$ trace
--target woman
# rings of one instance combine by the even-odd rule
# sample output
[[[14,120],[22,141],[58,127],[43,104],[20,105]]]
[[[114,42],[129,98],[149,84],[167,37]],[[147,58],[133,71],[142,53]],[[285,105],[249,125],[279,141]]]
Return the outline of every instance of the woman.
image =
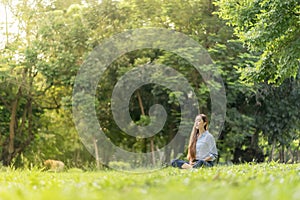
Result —
[[[207,116],[203,114],[200,114],[196,116],[195,121],[190,137],[188,149],[188,153],[187,157],[188,161],[189,162],[177,159],[173,160],[171,164],[173,167],[177,167],[183,169],[198,168],[204,166],[211,167],[213,166],[213,162],[217,157],[218,156],[217,152],[216,143],[214,137],[209,133],[208,128],[208,120]]]

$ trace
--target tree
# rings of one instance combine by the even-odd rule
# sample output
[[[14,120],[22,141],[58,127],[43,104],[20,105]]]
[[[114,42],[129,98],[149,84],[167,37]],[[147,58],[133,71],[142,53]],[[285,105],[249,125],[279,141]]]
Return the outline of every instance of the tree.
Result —
[[[244,0],[240,1],[234,0],[220,0],[215,3],[220,7],[218,13],[220,17],[228,21],[228,23],[234,27],[235,33],[252,51],[259,52],[261,54],[259,59],[256,63],[256,67],[244,68],[245,72],[252,80],[263,81],[280,84],[288,77],[296,77],[300,63],[300,32],[299,28],[300,8],[299,0],[290,0],[284,1],[276,0],[272,1],[266,0],[250,1]]]
[[[218,141],[218,147],[223,161],[231,159],[240,160],[256,160],[263,147],[268,155],[273,150],[266,144],[272,144],[277,147],[296,151],[299,146],[296,139],[299,133],[297,109],[299,96],[298,83],[299,78],[283,82],[282,86],[275,87],[266,83],[258,83],[244,82],[245,76],[244,69],[254,69],[262,53],[249,52],[238,37],[233,34],[234,30],[214,14],[218,9],[211,0],[166,1],[162,4],[160,0],[128,0],[118,1],[106,0],[101,3],[97,1],[86,1],[85,5],[74,4],[70,1],[57,0],[45,5],[37,0],[31,7],[25,1],[13,9],[24,25],[21,30],[27,34],[20,34],[7,44],[5,49],[1,49],[0,82],[0,116],[1,127],[0,150],[6,165],[12,163],[14,158],[16,166],[24,166],[24,160],[28,159],[36,164],[49,157],[63,160],[70,166],[78,166],[93,160],[80,142],[72,120],[71,103],[73,85],[78,70],[92,50],[104,40],[116,34],[130,29],[150,27],[160,27],[178,31],[191,37],[208,50],[222,76],[226,88],[227,98],[227,113],[225,125]],[[139,49],[125,54],[114,60],[98,82],[96,95],[90,94],[91,102],[95,102],[96,116],[107,138],[122,149],[139,153],[151,152],[169,144],[178,130],[181,113],[178,99],[186,97],[159,85],[149,84],[142,86],[132,94],[129,105],[130,115],[135,124],[144,126],[150,122],[149,109],[153,104],[162,104],[169,115],[164,127],[158,134],[149,138],[138,138],[130,136],[118,127],[112,114],[111,105],[111,96],[115,85],[124,74],[146,64],[162,64],[171,67],[182,74],[194,89],[198,98],[201,112],[209,114],[211,109],[210,93],[201,75],[183,57],[158,49]],[[95,133],[88,135],[90,143],[87,147],[97,157],[101,157],[105,164],[114,159],[110,150],[103,151],[102,141],[97,138],[97,130]],[[169,162],[172,157],[184,152],[184,142],[179,145],[174,145],[167,147],[160,161]],[[158,164],[157,160],[143,160],[147,164]],[[179,140],[187,141],[190,129]],[[15,152],[9,156],[9,147],[14,147]],[[282,119],[282,112],[293,119]],[[137,80],[139,76],[138,72],[130,78]],[[110,50],[102,53],[109,58]],[[273,104],[274,99],[284,101]],[[141,161],[135,157],[127,159]],[[152,73],[153,78],[160,75]],[[282,135],[278,130],[284,128]],[[282,99],[280,95],[289,95]],[[91,108],[82,106],[83,110]],[[169,41],[165,37],[160,40]],[[268,141],[260,146],[264,140]]]
[[[17,6],[23,9],[11,9],[20,22],[19,28],[20,32],[13,35],[13,40],[8,39],[4,49],[1,49],[1,72],[1,86],[0,88],[1,96],[0,100],[2,105],[1,107],[8,113],[2,119],[8,127],[8,133],[4,133],[1,146],[2,146],[0,159],[4,165],[10,165],[12,160],[26,149],[34,139],[34,134],[38,127],[38,124],[34,123],[36,117],[42,113],[35,102],[36,98],[36,93],[40,90],[36,86],[36,81],[41,77],[37,76],[35,62],[32,56],[30,46],[35,33],[34,32],[36,25],[34,9],[28,6],[28,1],[23,1],[22,4],[18,4]],[[21,37],[21,33],[26,36]]]
[[[1,93],[1,113],[8,112],[1,119],[8,127],[1,137],[1,160],[4,165],[10,165],[14,159],[28,150],[30,145],[39,137],[39,132],[46,123],[39,123],[39,119],[47,110],[58,109],[63,105],[68,103],[68,98],[62,98],[67,94],[71,97],[71,78],[76,73],[70,66],[75,67],[79,65],[82,60],[82,55],[85,47],[80,39],[83,38],[85,43],[84,33],[77,14],[81,10],[74,7],[66,12],[66,21],[57,20],[56,23],[52,22],[50,28],[48,22],[56,18],[61,12],[47,10],[44,5],[37,1],[32,2],[24,1],[15,5],[7,4],[10,8],[19,24],[19,32],[12,39],[7,41],[5,48],[1,50],[1,81],[0,91]],[[62,31],[66,24],[74,24],[67,35],[57,34]],[[55,43],[58,38],[62,38],[61,43]],[[72,51],[74,46],[78,47],[75,52]],[[70,44],[64,46],[61,44]],[[45,43],[48,38],[49,42]],[[77,37],[79,33],[81,37]]]

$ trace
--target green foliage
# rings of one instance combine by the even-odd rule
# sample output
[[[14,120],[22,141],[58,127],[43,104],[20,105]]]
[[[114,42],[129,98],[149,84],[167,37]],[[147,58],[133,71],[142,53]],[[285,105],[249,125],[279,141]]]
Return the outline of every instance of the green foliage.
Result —
[[[260,125],[264,133],[268,136],[270,144],[275,138],[281,144],[285,146],[290,146],[293,140],[299,138],[299,134],[294,131],[298,129],[299,119],[299,113],[297,109],[299,108],[298,98],[299,92],[299,79],[288,79],[284,81],[280,87],[269,86],[264,89],[261,93],[263,97],[261,113],[264,120],[258,120],[264,123]],[[272,110],[272,113],[269,112]]]
[[[169,0],[163,2],[159,0],[126,0],[118,1],[106,0],[101,3],[97,1],[86,1],[82,5],[80,1],[56,0],[45,4],[39,1],[18,3],[15,7],[8,1],[2,2],[10,5],[16,15],[16,21],[25,26],[20,26],[20,35],[10,34],[13,39],[0,50],[0,151],[2,161],[8,158],[8,147],[13,103],[17,101],[15,124],[16,137],[12,140],[19,152],[12,155],[7,165],[13,164],[18,167],[41,166],[44,159],[50,158],[63,160],[68,167],[78,167],[93,163],[94,159],[80,142],[72,120],[71,106],[72,88],[77,71],[92,50],[104,40],[125,30],[137,28],[158,27],[179,31],[199,42],[210,54],[225,84],[227,99],[227,113],[225,125],[218,142],[222,162],[231,159],[236,149],[246,149],[251,146],[257,148],[258,143],[263,148],[265,154],[270,154],[271,149],[270,144],[280,147],[291,148],[295,156],[299,151],[299,117],[297,113],[299,105],[299,78],[283,81],[286,76],[294,75],[299,65],[299,28],[299,6],[295,0],[281,1],[247,1],[221,0],[217,2],[218,8],[210,0]],[[173,68],[185,76],[194,89],[198,98],[201,112],[210,114],[211,106],[209,89],[203,79],[186,60],[174,54],[157,49],[140,49],[121,56],[110,65],[99,82],[96,95],[91,97],[95,104],[98,119],[104,132],[110,140],[123,149],[138,152],[150,152],[150,140],[154,145],[154,149],[163,147],[171,141],[176,133],[180,122],[180,109],[177,97],[184,98],[183,94],[152,84],[143,86],[132,95],[129,108],[133,121],[139,125],[147,125],[150,121],[148,114],[149,108],[156,103],[163,105],[169,115],[163,130],[150,139],[134,138],[121,131],[114,121],[111,111],[111,93],[119,78],[127,72],[145,64],[163,64]],[[166,156],[164,162],[168,162],[186,149],[185,146],[172,146],[164,152]],[[263,83],[258,85],[251,80],[262,80],[283,82],[282,86],[278,87]],[[223,19],[228,20],[235,28],[228,26],[215,14],[216,10]],[[104,154],[107,161],[111,160],[110,152],[98,152]],[[187,130],[181,141],[187,141],[190,130]],[[137,98],[141,97],[145,115]],[[251,52],[244,47],[243,43],[250,47]]]
[[[244,199],[254,199],[261,200],[265,199],[284,200],[294,200],[299,199],[300,179],[300,166],[273,163],[259,165],[251,164],[232,166],[219,166],[212,168],[203,168],[196,170],[181,170],[173,168],[167,168],[149,173],[135,174],[125,173],[114,171],[82,172],[71,172],[53,173],[24,170],[9,170],[5,172],[0,172],[0,195],[2,199],[11,200],[25,200],[29,199],[44,200],[56,199],[60,200],[95,199],[186,199],[184,198],[198,199],[201,194],[205,195],[205,199],[223,199],[227,200]]]
[[[228,20],[229,24],[235,27],[235,34],[252,50],[261,53],[259,60],[256,63],[256,68],[254,68],[252,73],[248,73],[251,77],[252,80],[266,80],[273,83],[281,83],[287,78],[292,76],[295,77],[298,72],[300,59],[300,37],[299,39],[300,32],[299,28],[300,16],[300,5],[298,0],[291,0],[283,1],[277,0],[271,1],[267,0],[249,1],[245,0],[241,1],[231,0],[220,0],[216,3],[221,9],[217,12],[223,19]]]

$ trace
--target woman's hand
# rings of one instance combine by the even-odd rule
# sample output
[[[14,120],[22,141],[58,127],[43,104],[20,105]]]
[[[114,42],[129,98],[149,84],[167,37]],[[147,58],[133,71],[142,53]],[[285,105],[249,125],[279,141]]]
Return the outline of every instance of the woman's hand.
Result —
[[[199,129],[199,123],[200,122],[196,121],[195,120],[193,128],[195,132],[196,129]]]
[[[185,163],[180,167],[183,169],[189,169],[193,168],[193,166],[189,164]]]

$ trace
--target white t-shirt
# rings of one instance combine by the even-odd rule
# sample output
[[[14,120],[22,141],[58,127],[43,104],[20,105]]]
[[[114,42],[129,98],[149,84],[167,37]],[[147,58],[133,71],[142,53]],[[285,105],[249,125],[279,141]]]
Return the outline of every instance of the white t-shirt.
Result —
[[[215,139],[214,138],[208,131],[206,131],[197,139],[196,148],[196,159],[198,160],[202,160],[209,156],[211,157],[211,160],[209,161],[214,161],[217,157],[218,156]]]

